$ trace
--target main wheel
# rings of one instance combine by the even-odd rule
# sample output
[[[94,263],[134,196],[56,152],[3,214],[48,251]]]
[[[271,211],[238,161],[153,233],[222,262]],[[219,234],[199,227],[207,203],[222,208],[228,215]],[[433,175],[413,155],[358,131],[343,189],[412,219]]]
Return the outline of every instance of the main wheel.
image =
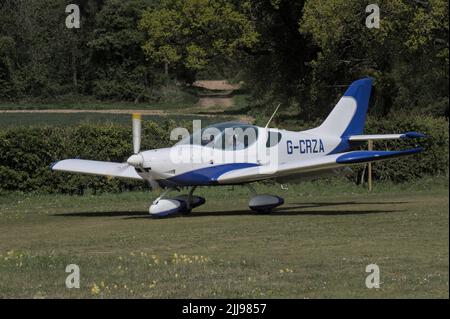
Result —
[[[253,197],[252,197],[249,203],[249,208],[254,211],[260,214],[268,214],[272,212],[274,208],[275,208],[283,204],[284,204],[284,199],[280,197],[272,195],[257,195]]]

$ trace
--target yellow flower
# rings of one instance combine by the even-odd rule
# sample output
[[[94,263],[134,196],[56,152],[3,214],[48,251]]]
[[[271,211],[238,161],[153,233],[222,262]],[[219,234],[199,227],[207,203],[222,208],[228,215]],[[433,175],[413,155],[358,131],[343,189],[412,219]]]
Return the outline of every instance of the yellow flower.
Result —
[[[100,292],[100,288],[94,283],[91,289],[91,293],[94,295],[98,295]]]

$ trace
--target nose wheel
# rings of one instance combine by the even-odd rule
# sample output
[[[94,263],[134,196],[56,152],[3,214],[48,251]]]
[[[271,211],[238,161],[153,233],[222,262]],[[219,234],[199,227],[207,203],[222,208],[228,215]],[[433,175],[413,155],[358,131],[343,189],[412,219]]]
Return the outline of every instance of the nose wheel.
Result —
[[[149,209],[149,212],[152,217],[167,217],[175,214],[180,213],[184,215],[190,214],[192,209],[204,204],[207,201],[202,197],[193,195],[196,188],[195,186],[190,188],[188,194],[184,194],[176,196],[172,199],[165,199],[165,196],[171,191],[175,188],[169,188],[160,195],[152,204]]]

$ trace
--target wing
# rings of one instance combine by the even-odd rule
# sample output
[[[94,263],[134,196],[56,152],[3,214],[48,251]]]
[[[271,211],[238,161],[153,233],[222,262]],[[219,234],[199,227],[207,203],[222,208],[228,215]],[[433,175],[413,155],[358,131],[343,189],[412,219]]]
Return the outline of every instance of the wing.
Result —
[[[356,164],[383,160],[403,156],[409,155],[421,152],[421,147],[412,149],[400,151],[355,151],[337,154],[327,155],[311,160],[290,162],[278,165],[270,165],[246,168],[234,170],[219,176],[218,181],[220,184],[241,183],[278,177],[288,176],[293,174],[317,172],[317,171],[328,170]]]
[[[86,174],[107,176],[110,177],[115,177],[126,178],[142,180],[142,177],[138,175],[134,168],[126,163],[121,163],[107,162],[86,160],[76,159],[67,159],[52,164],[51,169],[55,171],[60,171]]]

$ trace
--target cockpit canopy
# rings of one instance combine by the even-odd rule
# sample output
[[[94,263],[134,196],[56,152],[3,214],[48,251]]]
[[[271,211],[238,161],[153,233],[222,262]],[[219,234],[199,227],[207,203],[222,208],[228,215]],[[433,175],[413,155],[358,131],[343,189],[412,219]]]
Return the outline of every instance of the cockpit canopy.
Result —
[[[258,130],[257,126],[236,122],[226,122],[212,125],[197,131],[181,140],[177,145],[199,145],[217,149],[230,150],[240,150],[245,149],[256,142],[258,137]]]

